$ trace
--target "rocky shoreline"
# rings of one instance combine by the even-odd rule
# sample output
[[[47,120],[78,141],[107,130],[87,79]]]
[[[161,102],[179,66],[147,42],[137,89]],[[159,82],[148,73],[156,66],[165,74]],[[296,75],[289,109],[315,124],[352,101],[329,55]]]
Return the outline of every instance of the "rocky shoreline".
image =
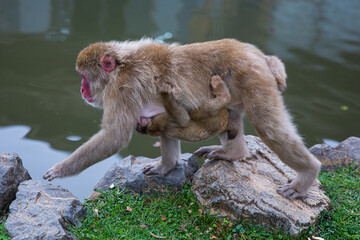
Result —
[[[246,136],[246,140],[252,156],[240,161],[231,162],[207,160],[199,170],[193,154],[182,154],[181,160],[173,171],[165,177],[155,176],[145,176],[141,171],[145,165],[152,161],[157,161],[161,158],[153,159],[130,156],[114,164],[96,186],[93,190],[107,190],[115,187],[128,189],[140,193],[160,192],[170,188],[181,190],[185,181],[193,181],[192,190],[201,206],[213,214],[234,219],[244,219],[271,227],[276,226],[293,235],[297,235],[301,231],[315,223],[320,213],[329,207],[329,200],[322,190],[320,184],[314,185],[311,189],[307,198],[298,200],[287,200],[276,193],[276,188],[294,178],[295,173],[280,161],[277,156],[264,145],[258,137]],[[18,155],[14,153],[1,153],[0,158],[0,214],[4,214],[9,208],[10,212],[5,225],[9,236],[14,239],[77,239],[74,235],[67,231],[66,224],[81,227],[81,218],[85,217],[86,211],[79,200],[65,188],[38,180],[32,180]],[[318,144],[309,149],[323,164],[323,170],[330,171],[340,166],[346,166],[350,164],[360,165],[360,138],[350,137],[335,147],[330,147],[325,144]],[[96,191],[88,198],[96,198]]]

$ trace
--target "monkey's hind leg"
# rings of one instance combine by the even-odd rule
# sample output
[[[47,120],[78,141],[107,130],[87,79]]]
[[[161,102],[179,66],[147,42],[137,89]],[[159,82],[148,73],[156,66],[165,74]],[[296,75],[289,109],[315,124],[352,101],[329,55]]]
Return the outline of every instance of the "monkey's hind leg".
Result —
[[[162,156],[160,161],[156,161],[144,167],[143,173],[147,175],[154,175],[158,174],[164,177],[165,176],[172,170],[175,168],[177,163],[180,158],[180,152],[181,154],[180,145],[180,141],[178,140],[173,139],[169,138],[166,136],[162,135],[161,137],[160,135],[161,150],[161,154]]]
[[[321,164],[309,151],[305,146],[297,132],[295,126],[292,124],[291,119],[286,110],[281,96],[277,90],[263,89],[253,96],[253,99],[247,99],[246,107],[247,113],[251,122],[255,128],[259,136],[266,145],[287,165],[296,171],[297,175],[291,184],[287,184],[277,189],[278,193],[287,198],[291,199],[306,196],[308,190],[316,179],[320,170]],[[267,101],[263,101],[263,99],[268,99]]]

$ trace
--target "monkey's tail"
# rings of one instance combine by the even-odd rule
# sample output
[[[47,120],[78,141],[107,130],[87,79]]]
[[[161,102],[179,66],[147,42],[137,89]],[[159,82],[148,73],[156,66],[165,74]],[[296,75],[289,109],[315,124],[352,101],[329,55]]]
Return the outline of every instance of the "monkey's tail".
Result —
[[[286,80],[287,76],[285,71],[285,67],[282,61],[276,56],[265,56],[265,58],[270,69],[274,75],[278,86],[278,88],[282,93],[286,88],[287,87]]]

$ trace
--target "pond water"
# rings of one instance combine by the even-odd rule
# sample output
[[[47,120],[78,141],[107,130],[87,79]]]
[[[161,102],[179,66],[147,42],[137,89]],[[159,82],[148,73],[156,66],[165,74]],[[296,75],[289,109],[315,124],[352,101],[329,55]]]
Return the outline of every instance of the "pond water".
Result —
[[[82,100],[79,93],[81,79],[74,70],[75,60],[78,52],[89,44],[98,41],[137,39],[146,36],[155,38],[168,32],[173,36],[168,42],[188,43],[225,38],[233,38],[255,44],[266,53],[277,55],[286,63],[288,78],[288,89],[284,94],[285,100],[308,147],[328,139],[341,141],[350,136],[360,136],[360,0],[339,1],[335,0],[296,1],[278,0],[273,1],[225,0],[189,0],[185,1],[167,0],[98,1],[50,0],[0,0],[0,152],[15,152],[19,154],[33,179],[40,179],[47,169],[64,158],[99,130],[102,112],[87,105]],[[160,155],[160,148],[152,146],[158,139],[135,134],[128,147],[109,159],[89,168],[78,176],[53,181],[66,187],[81,199],[87,197],[94,186],[113,162],[129,155],[155,157]],[[216,138],[195,144],[182,143],[183,152],[192,152],[200,146],[219,143]],[[256,134],[246,119],[246,134]]]

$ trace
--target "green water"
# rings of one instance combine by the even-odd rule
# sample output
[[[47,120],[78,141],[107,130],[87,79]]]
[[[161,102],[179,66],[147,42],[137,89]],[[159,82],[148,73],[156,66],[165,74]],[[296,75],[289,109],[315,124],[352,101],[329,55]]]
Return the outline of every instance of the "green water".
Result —
[[[74,70],[75,60],[78,52],[89,44],[98,41],[138,39],[144,36],[156,37],[170,31],[174,37],[168,41],[187,43],[225,38],[233,38],[256,45],[268,54],[278,55],[286,65],[288,76],[288,89],[283,96],[307,145],[311,146],[326,139],[341,141],[350,136],[360,136],[360,2],[356,0],[336,1],[284,1],[192,0],[183,1],[155,0],[114,1],[28,0],[1,0],[0,5],[0,152],[17,152],[34,179],[40,179],[45,170],[60,161],[98,131],[102,112],[84,104],[79,92],[81,79]],[[159,148],[152,146],[158,139],[135,134],[130,145],[112,158],[88,169],[78,176],[53,182],[67,187],[81,198],[86,197],[105,171],[115,160],[130,155],[160,156]],[[219,143],[217,138],[197,144],[182,143],[183,152],[192,152],[200,146]],[[246,134],[255,134],[250,124],[246,121]]]

